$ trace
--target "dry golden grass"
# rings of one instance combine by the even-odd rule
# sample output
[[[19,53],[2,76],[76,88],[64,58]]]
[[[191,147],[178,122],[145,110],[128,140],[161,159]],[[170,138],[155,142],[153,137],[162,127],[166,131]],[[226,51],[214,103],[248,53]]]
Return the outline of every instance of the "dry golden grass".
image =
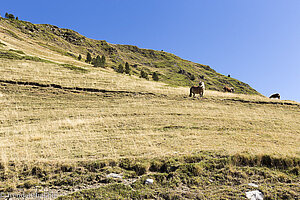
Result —
[[[33,42],[21,42],[0,32],[0,39],[7,44],[6,49],[12,48],[23,51],[29,55],[36,55],[57,62],[69,63],[85,67],[89,71],[85,73],[70,70],[56,64],[19,60],[9,60],[1,59],[0,68],[0,80],[12,80],[29,81],[41,83],[52,83],[70,87],[83,87],[103,89],[113,91],[106,93],[94,93],[48,88],[1,83],[0,88],[0,159],[5,162],[14,161],[70,161],[94,159],[130,157],[156,157],[174,154],[188,154],[202,150],[224,151],[229,154],[241,153],[260,154],[268,154],[280,156],[300,156],[300,121],[299,102],[273,100],[260,96],[235,94],[212,91],[206,91],[203,99],[188,98],[189,88],[183,87],[170,87],[164,84],[140,79],[134,76],[120,75],[108,69],[93,68],[86,64],[58,54],[46,49],[40,48]],[[115,93],[121,90],[133,93]],[[151,93],[155,94],[135,94],[134,92]],[[274,103],[289,103],[294,105],[283,105]],[[265,101],[270,104],[260,104]]]
[[[177,88],[173,88],[175,95],[169,95],[165,97],[149,95],[119,94],[112,93],[98,94],[85,92],[75,93],[58,89],[44,88],[38,88],[30,86],[17,86],[9,84],[1,84],[1,125],[0,132],[1,140],[0,145],[2,161],[50,161],[95,159],[129,157],[157,157],[172,154],[187,154],[203,150],[225,151],[230,154],[246,152],[253,154],[269,154],[281,156],[299,156],[299,141],[300,119],[299,105],[262,105],[254,103],[249,103],[222,101],[216,92],[207,92],[206,97],[201,100],[197,99],[187,98],[187,93],[179,93]],[[167,92],[171,93],[169,87]],[[228,97],[232,96],[224,94]]]

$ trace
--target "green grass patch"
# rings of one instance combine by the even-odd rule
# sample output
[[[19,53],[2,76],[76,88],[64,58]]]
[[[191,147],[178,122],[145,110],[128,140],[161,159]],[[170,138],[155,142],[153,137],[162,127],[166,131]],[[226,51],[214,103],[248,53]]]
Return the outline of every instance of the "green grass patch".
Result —
[[[35,56],[31,56],[25,55],[23,56],[18,54],[24,54],[24,52],[16,50],[10,50],[8,51],[4,51],[0,52],[0,58],[16,60],[28,60],[37,62],[52,63],[56,63],[45,59],[43,59]]]
[[[3,28],[3,30],[11,36],[21,41],[23,41],[25,40],[17,35],[17,34],[10,30]]]
[[[25,54],[23,51],[19,50],[9,49],[10,52],[14,52],[20,54]]]
[[[88,70],[81,67],[76,66],[69,64],[59,64],[65,68],[76,71],[81,72],[87,72]]]
[[[22,59],[27,60],[38,62],[50,63],[54,64],[55,62],[44,59],[34,56],[23,56]]]
[[[9,51],[0,51],[0,58],[16,60],[27,60],[36,62],[40,62],[47,63],[56,64],[65,68],[76,71],[81,72],[87,72],[88,70],[81,67],[76,66],[69,64],[59,64],[52,61],[51,61],[34,56],[30,56],[26,55],[23,56],[18,54],[24,54],[24,52],[23,51],[15,50],[10,49]]]
[[[19,55],[13,52],[1,51],[0,54],[0,58],[9,59],[18,60],[22,60],[22,56]]]

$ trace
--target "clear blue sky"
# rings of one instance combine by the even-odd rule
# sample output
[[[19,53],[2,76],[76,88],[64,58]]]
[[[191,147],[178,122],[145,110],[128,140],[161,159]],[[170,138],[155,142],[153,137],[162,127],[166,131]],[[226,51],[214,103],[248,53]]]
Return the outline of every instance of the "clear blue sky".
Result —
[[[49,1],[35,0],[18,0],[10,1],[1,1],[0,12],[1,16],[5,16],[5,12],[11,13],[23,20],[35,23],[44,23],[56,25],[62,28],[72,29],[87,37],[106,41],[117,44],[129,44],[148,49],[163,50],[194,62],[209,65],[218,72],[238,79],[249,84],[262,94],[267,96],[276,92],[280,93],[283,99],[295,100],[300,102],[300,0],[93,0],[89,1],[53,0]]]

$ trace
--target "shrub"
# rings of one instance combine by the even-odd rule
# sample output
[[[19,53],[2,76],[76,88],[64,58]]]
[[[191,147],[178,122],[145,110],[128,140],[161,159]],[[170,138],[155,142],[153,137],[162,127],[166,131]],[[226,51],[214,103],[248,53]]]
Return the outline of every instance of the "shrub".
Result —
[[[75,169],[74,168],[73,166],[68,164],[63,164],[65,165],[62,165],[60,169],[61,169],[62,172],[71,172]]]
[[[190,80],[194,81],[192,80],[195,80],[195,76],[192,74],[191,73]]]
[[[162,162],[158,160],[154,160],[153,162],[152,160],[149,170],[153,172],[159,172],[163,164]]]
[[[34,180],[26,180],[28,181],[24,182],[23,187],[27,189],[29,189],[37,185],[37,182]]]
[[[146,173],[148,169],[148,163],[145,163],[137,162],[133,167],[134,170],[138,176],[142,175]]]
[[[158,81],[159,79],[158,75],[155,71],[152,75],[152,79],[155,81]]]
[[[146,71],[142,70],[140,74],[140,77],[143,78],[148,79],[146,80],[150,79],[148,77],[148,73]]]
[[[83,58],[82,57],[79,53],[78,59],[79,61]]]

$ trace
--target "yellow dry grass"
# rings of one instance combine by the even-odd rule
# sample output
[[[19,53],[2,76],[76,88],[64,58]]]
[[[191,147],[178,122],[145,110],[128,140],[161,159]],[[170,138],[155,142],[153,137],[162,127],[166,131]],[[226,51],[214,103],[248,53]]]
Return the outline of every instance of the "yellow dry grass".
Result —
[[[153,157],[174,154],[188,154],[202,150],[223,151],[230,154],[247,152],[251,154],[269,154],[281,156],[299,156],[300,114],[298,105],[261,104],[255,103],[260,101],[269,102],[276,102],[280,100],[271,100],[257,96],[231,94],[212,91],[206,91],[204,99],[188,98],[188,88],[178,88],[168,87],[162,84],[122,75],[107,71],[92,70],[88,73],[82,74],[67,70],[51,64],[39,64],[28,61],[26,69],[21,69],[22,63],[14,62],[13,67],[2,63],[2,79],[17,80],[15,79],[57,83],[64,85],[83,86],[108,89],[113,91],[120,90],[147,92],[152,92],[157,95],[144,94],[131,94],[75,92],[51,88],[42,88],[31,86],[19,86],[8,84],[1,84],[0,137],[1,160],[6,161],[50,161],[98,159],[128,157]],[[254,101],[247,103],[235,101],[229,99]]]
[[[7,48],[13,48],[24,51],[26,54],[35,55],[57,62],[64,62],[84,66],[89,72],[83,73],[70,70],[58,65],[40,62],[11,60],[0,59],[0,80],[16,80],[58,84],[63,86],[96,88],[112,91],[107,93],[93,93],[32,86],[16,85],[5,83],[0,83],[0,160],[5,162],[14,161],[70,161],[94,159],[129,157],[156,157],[175,154],[188,154],[202,150],[224,151],[229,154],[241,153],[260,154],[268,154],[280,156],[300,156],[300,103],[289,101],[272,100],[261,96],[235,94],[212,91],[205,91],[204,98],[200,99],[188,98],[189,88],[183,87],[170,87],[162,83],[144,80],[137,77],[118,74],[108,69],[93,68],[84,63],[54,53],[45,49],[36,50],[37,46],[31,47],[0,33],[1,40],[8,44]],[[132,93],[115,93],[120,90]],[[293,105],[274,104],[283,102]],[[133,93],[140,92],[147,94]]]

